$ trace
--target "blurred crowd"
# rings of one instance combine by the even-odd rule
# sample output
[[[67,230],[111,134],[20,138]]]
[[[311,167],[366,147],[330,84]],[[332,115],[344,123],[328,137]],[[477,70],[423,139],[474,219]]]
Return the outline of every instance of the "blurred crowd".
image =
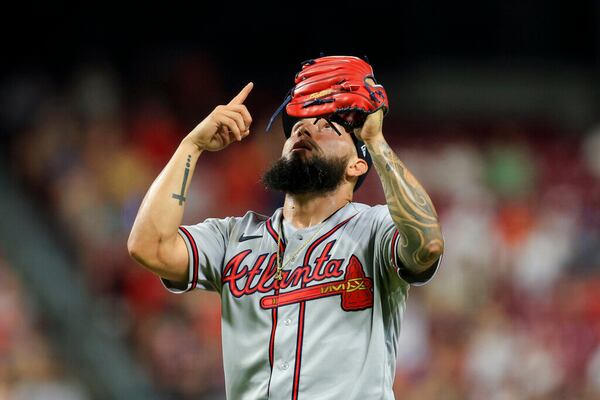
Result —
[[[62,357],[45,335],[45,322],[41,314],[32,302],[24,284],[18,278],[6,261],[0,254],[0,399],[7,400],[86,400],[91,399],[84,386],[64,363]]]
[[[442,266],[432,283],[411,289],[401,337],[394,390],[398,399],[600,399],[600,203],[600,131],[570,132],[543,121],[476,120],[460,121],[397,118],[392,110],[383,127],[393,148],[429,191],[440,214],[446,245]],[[3,127],[12,135],[4,138],[9,165],[39,207],[48,212],[82,269],[91,292],[112,310],[116,327],[166,399],[222,398],[224,389],[220,336],[220,300],[214,293],[168,294],[157,278],[134,263],[127,254],[126,240],[141,199],[184,135],[216,106],[235,94],[225,90],[218,69],[207,60],[190,57],[144,73],[130,81],[103,65],[83,66],[58,83],[34,72],[9,78],[0,89]],[[265,134],[266,119],[283,96],[257,86],[248,104],[254,117],[254,135],[219,153],[202,154],[190,189],[184,223],[201,222],[204,218],[243,214],[250,209],[270,215],[283,198],[264,190],[258,181],[262,172],[279,154],[284,136],[277,131]],[[4,301],[24,308],[24,291],[5,266],[0,266],[0,357],[7,349],[4,330],[14,324],[3,320],[28,316],[6,314]],[[354,200],[370,204],[385,203],[376,173],[371,173]],[[32,333],[18,337],[42,347],[42,337],[28,321],[17,322]],[[20,382],[9,369],[8,379],[0,361],[0,392]],[[20,346],[9,344],[9,359]]]

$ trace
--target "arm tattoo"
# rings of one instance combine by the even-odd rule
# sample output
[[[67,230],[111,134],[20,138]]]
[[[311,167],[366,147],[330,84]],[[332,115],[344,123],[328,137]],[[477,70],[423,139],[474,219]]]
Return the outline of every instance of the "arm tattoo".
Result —
[[[173,193],[171,197],[177,200],[178,200],[180,206],[186,201],[185,192],[187,182],[189,174],[190,167],[191,155],[188,155],[186,165],[186,169],[185,167],[184,173],[181,190],[180,194]]]
[[[412,174],[400,160],[385,141],[385,139],[369,146],[369,151],[381,180],[390,214],[402,239],[398,254],[403,264],[408,268],[416,272],[421,272],[433,263],[443,248],[443,241],[437,214],[429,196],[424,189]]]

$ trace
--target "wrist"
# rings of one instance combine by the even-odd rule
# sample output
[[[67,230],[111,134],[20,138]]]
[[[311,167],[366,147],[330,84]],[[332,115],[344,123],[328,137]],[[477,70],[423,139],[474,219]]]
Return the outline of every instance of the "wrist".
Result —
[[[192,154],[192,155],[197,157],[198,156],[205,150],[195,143],[193,141],[189,136],[186,136],[180,143],[180,148],[185,148],[188,152],[188,154]]]
[[[368,149],[371,150],[379,143],[385,142],[385,140],[382,132],[381,131],[376,134],[370,136],[363,139],[362,140],[367,146]]]

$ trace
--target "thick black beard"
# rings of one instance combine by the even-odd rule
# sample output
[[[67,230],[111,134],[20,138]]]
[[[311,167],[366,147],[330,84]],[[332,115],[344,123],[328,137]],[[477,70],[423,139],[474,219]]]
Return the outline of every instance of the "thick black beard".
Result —
[[[347,163],[347,158],[343,157],[327,158],[321,157],[316,155],[308,159],[304,159],[295,153],[292,153],[290,158],[283,157],[278,160],[266,171],[262,177],[263,184],[269,189],[295,195],[311,193],[318,194],[326,193],[334,190],[342,183],[344,176]]]

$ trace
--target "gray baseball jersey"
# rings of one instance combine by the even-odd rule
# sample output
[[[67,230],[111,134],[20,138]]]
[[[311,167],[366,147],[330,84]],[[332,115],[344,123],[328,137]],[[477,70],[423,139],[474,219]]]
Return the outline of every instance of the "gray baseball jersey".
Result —
[[[220,294],[222,305],[222,336],[226,391],[228,399],[283,399],[287,400],[308,399],[394,399],[392,388],[395,371],[398,338],[409,285],[426,283],[438,269],[439,260],[421,276],[411,275],[400,263],[397,252],[400,240],[386,205],[371,206],[358,203],[348,203],[320,224],[304,229],[296,229],[282,223],[282,208],[277,209],[270,218],[250,211],[245,216],[206,220],[200,224],[180,227],[180,233],[186,243],[189,256],[189,282],[186,290],[179,290],[163,279],[165,286],[176,294],[199,288],[214,291]],[[281,279],[276,279],[277,270],[278,242],[280,250]]]

